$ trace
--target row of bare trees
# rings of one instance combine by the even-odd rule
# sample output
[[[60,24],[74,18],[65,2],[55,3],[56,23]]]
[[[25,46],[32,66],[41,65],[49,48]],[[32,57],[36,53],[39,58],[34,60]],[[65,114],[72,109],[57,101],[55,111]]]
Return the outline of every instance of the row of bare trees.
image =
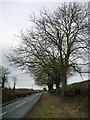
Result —
[[[15,48],[11,49],[11,53],[7,57],[11,64],[17,65],[17,66],[27,70],[29,72],[34,75],[35,81],[38,85],[47,85],[50,91],[51,90],[53,89],[53,84],[56,84],[56,89],[58,89],[61,83],[62,85],[62,95],[64,95],[65,89],[67,85],[67,78],[72,75],[76,72],[80,73],[80,69],[79,64],[84,64],[88,61],[87,56],[89,54],[88,37],[88,20],[87,16],[88,14],[87,10],[86,5],[82,5],[74,2],[75,3],[64,3],[60,6],[52,13],[49,11],[45,10],[41,11],[39,16],[38,17],[38,18],[34,15],[31,16],[30,20],[32,23],[33,27],[32,27],[25,32],[25,34],[22,30],[20,34],[20,39],[22,40],[21,45],[17,48]]]
[[[5,87],[9,87],[10,89],[10,83],[9,85],[8,77],[10,73],[9,69],[7,68],[8,67],[0,66],[0,87],[2,87],[2,89],[5,89]],[[16,77],[14,77],[16,76],[12,77],[13,81],[13,85],[14,83],[13,87],[13,91],[15,91],[16,81]]]

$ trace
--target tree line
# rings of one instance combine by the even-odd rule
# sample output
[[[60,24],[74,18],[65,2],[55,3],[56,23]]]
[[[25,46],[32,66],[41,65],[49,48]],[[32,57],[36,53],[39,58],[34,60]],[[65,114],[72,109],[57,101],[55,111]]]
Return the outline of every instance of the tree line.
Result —
[[[16,48],[12,48],[10,53],[7,57],[11,64],[16,66],[27,71],[29,73],[33,75],[35,79],[35,83],[39,85],[47,85],[49,90],[52,90],[55,83],[56,87],[56,93],[61,84],[62,88],[62,95],[64,96],[66,85],[67,87],[67,78],[71,76],[76,72],[80,74],[81,66],[80,68],[79,64],[87,64],[88,60],[88,54],[90,54],[88,42],[88,14],[87,7],[85,4],[81,4],[74,2],[72,3],[63,3],[54,11],[52,13],[48,10],[43,9],[37,18],[34,14],[30,18],[30,22],[32,22],[32,27],[25,32],[21,31],[20,34],[21,44]]]
[[[9,68],[2,66],[0,66],[0,88],[1,86],[3,90],[6,88],[12,89],[10,87],[10,81],[8,80],[10,72]],[[16,79],[18,79],[14,76],[12,77],[13,81],[13,93],[15,91],[16,83]]]

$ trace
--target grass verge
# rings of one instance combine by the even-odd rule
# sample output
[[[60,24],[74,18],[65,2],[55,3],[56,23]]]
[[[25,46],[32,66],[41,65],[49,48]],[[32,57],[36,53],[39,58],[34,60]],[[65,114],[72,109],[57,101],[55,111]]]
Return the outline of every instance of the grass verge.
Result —
[[[79,102],[81,102],[81,104],[83,100],[78,102],[77,101],[78,99],[75,100],[75,101],[71,99],[72,100],[68,100],[62,101],[62,100],[60,96],[61,95],[55,94],[51,94],[47,92],[48,93],[44,93],[41,98],[40,100],[32,110],[32,111],[29,112],[25,118],[88,118],[88,114],[87,111],[83,110],[80,109],[80,105]]]

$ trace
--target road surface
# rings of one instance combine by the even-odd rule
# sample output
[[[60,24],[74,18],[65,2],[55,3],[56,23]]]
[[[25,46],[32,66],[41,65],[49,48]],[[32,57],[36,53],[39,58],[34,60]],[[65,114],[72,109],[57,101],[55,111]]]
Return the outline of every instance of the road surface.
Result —
[[[24,98],[20,100],[6,106],[2,108],[2,115],[0,112],[0,116],[2,116],[2,118],[23,118],[28,112],[28,111],[32,109],[35,104],[40,98],[42,93],[36,93],[38,94],[34,94],[30,96]]]

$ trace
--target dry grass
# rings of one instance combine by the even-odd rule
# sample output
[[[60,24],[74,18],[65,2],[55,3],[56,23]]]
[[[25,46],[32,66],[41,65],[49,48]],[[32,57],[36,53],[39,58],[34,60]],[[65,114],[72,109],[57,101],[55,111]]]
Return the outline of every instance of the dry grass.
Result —
[[[73,100],[67,101],[62,101],[61,97],[59,96],[61,95],[51,94],[47,92],[48,93],[44,93],[42,96],[42,97],[38,103],[34,108],[26,117],[27,118],[87,118],[88,116],[87,112],[85,111],[81,111],[79,105],[78,107],[77,101],[74,102]]]

